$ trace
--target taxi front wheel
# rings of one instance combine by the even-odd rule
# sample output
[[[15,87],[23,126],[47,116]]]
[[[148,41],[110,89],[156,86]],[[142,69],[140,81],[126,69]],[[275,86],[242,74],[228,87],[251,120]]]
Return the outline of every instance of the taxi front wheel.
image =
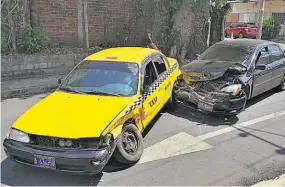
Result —
[[[121,163],[126,164],[131,164],[135,163],[139,160],[142,155],[143,151],[143,138],[138,128],[133,124],[127,124],[127,125],[123,127],[122,133],[119,135],[116,147],[114,154],[114,158]]]

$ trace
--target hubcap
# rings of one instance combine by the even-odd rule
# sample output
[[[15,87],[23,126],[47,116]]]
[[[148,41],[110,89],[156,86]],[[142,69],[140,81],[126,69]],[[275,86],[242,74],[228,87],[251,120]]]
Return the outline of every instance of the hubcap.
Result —
[[[122,135],[122,141],[123,147],[124,149],[127,153],[132,155],[136,153],[138,149],[138,141],[136,135],[135,136],[134,132],[128,131],[124,131]]]
[[[281,84],[283,91],[285,88],[285,77],[284,77],[282,82]]]

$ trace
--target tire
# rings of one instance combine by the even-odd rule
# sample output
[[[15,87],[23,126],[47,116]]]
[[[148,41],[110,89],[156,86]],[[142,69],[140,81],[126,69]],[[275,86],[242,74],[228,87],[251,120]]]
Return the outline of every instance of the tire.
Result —
[[[244,35],[241,31],[238,36],[238,38],[244,38]]]
[[[166,102],[165,108],[169,110],[174,110],[176,108],[177,104],[174,92],[173,90],[170,98],[167,103]]]
[[[119,136],[117,142],[116,148],[113,155],[115,159],[119,162],[123,164],[133,164],[137,162],[141,157],[143,153],[143,138],[138,128],[133,124],[128,124],[123,127],[122,133]],[[130,144],[128,146],[128,143],[132,143]],[[131,144],[131,149],[130,147]]]
[[[285,75],[284,75],[282,80],[280,84],[277,88],[279,91],[284,91],[285,89]]]

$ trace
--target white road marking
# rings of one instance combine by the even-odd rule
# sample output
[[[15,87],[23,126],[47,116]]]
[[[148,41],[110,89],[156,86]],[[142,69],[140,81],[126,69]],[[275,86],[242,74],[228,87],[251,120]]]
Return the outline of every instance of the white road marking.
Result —
[[[218,130],[211,132],[195,137],[192,136],[185,132],[182,132],[175,135],[153,145],[145,149],[143,154],[139,162],[139,164],[167,158],[185,154],[190,153],[201,151],[213,148],[213,146],[203,141],[207,139],[215,137],[232,131],[237,130],[237,128],[241,128],[262,122],[285,114],[285,110],[278,112],[274,113],[264,116],[245,122]]]
[[[145,149],[141,159],[140,158],[139,164],[144,163],[151,161],[158,160],[175,156],[188,153],[195,152],[212,148],[214,147],[202,141],[184,132],[182,132],[153,145]]]
[[[284,115],[285,115],[285,110],[282,111],[274,113],[264,116],[248,121],[225,128],[216,131],[210,132],[196,137],[202,141],[207,139],[221,135],[232,131],[237,130],[237,128],[247,127],[248,126],[262,122],[279,116]]]

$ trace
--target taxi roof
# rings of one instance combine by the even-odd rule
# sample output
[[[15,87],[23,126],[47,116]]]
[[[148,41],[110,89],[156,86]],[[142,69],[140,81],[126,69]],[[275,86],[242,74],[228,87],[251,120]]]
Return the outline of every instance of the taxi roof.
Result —
[[[125,62],[131,62],[139,64],[141,64],[144,59],[149,55],[155,52],[159,52],[159,51],[152,49],[148,48],[134,47],[119,47],[115,48],[111,48],[100,51],[89,56],[84,59],[85,60],[97,60],[106,61]]]

